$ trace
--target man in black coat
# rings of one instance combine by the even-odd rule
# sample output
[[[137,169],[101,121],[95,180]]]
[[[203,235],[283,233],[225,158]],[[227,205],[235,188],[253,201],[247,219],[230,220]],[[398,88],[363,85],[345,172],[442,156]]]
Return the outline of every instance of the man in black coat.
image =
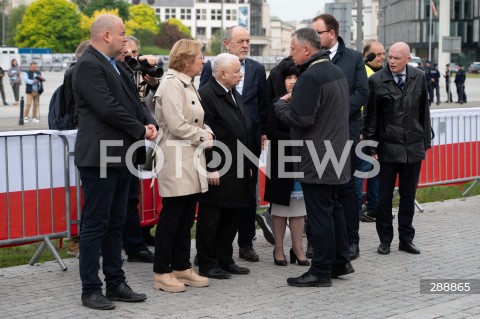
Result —
[[[346,48],[343,39],[338,36],[339,28],[339,23],[331,14],[323,14],[314,18],[311,25],[312,29],[316,30],[320,37],[322,48],[329,52],[330,60],[343,71],[347,80],[349,91],[350,104],[349,113],[349,131],[350,139],[354,141],[351,151],[351,166],[355,167],[355,147],[359,142],[360,137],[361,115],[361,107],[366,103],[368,95],[368,81],[363,58],[361,53],[350,48]],[[355,260],[359,255],[359,216],[357,208],[357,198],[354,180],[353,176],[354,170],[351,170],[352,178],[346,183],[340,186],[338,196],[344,212],[350,248],[350,258]]]
[[[379,143],[376,148],[368,148],[366,152],[380,162],[379,183],[379,202],[376,221],[376,227],[380,242],[377,252],[383,255],[390,254],[390,245],[393,239],[392,212],[392,205],[393,193],[398,175],[398,182],[400,198],[398,215],[399,249],[414,254],[420,254],[420,250],[412,242],[415,235],[415,230],[412,224],[415,208],[415,197],[422,161],[431,145],[431,129],[427,80],[422,71],[407,65],[410,60],[410,47],[405,43],[399,42],[392,45],[388,54],[388,66],[373,75],[369,79],[370,90],[366,115],[364,121],[363,136],[365,141],[371,140]]]
[[[75,164],[79,169],[84,199],[84,207],[81,220],[80,241],[80,275],[82,283],[82,304],[93,309],[113,309],[112,300],[131,302],[143,301],[147,298],[145,294],[136,294],[126,283],[121,254],[122,231],[126,215],[128,188],[131,174],[127,167],[127,163],[136,162],[143,150],[143,157],[146,149],[140,148],[128,159],[126,155],[131,145],[146,138],[153,141],[157,133],[154,125],[144,125],[147,118],[132,82],[123,69],[116,65],[115,59],[121,52],[126,43],[125,28],[121,19],[113,15],[104,14],[97,17],[91,28],[90,46],[77,63],[78,67],[73,74],[73,88],[78,114],[79,124],[75,148]],[[102,293],[102,282],[98,276],[100,251],[103,258],[103,271],[106,283],[106,298]]]
[[[247,58],[250,42],[250,36],[247,30],[238,26],[234,26],[226,29],[224,43],[227,52],[235,55],[240,59],[243,77],[236,89],[242,97],[243,102],[246,114],[250,117],[255,138],[253,142],[253,151],[256,156],[260,156],[262,143],[266,140],[265,123],[267,113],[266,88],[266,73],[263,65],[251,59]],[[254,169],[251,181],[249,202],[249,206],[244,208],[239,219],[238,234],[239,257],[252,262],[258,262],[259,258],[253,247],[253,240],[255,236],[256,198],[256,187],[258,175],[258,170]],[[200,87],[209,82],[212,76],[211,62],[207,62],[203,68],[200,81]]]
[[[349,105],[348,92],[348,85],[343,72],[329,61],[328,53],[321,49],[319,37],[315,30],[308,28],[296,30],[291,41],[291,53],[295,64],[300,67],[301,73],[292,92],[280,98],[275,104],[275,113],[280,120],[291,126],[291,140],[303,142],[301,147],[293,147],[293,155],[300,157],[300,161],[293,164],[297,175],[296,180],[301,182],[307,214],[311,230],[311,243],[314,248],[314,254],[309,271],[298,277],[286,279],[289,285],[301,287],[324,287],[333,285],[331,279],[355,272],[349,261],[349,249],[342,207],[338,201],[337,194],[339,185],[346,183],[351,177],[350,171],[349,150],[352,144],[348,140],[348,109]],[[339,167],[334,167],[329,157],[335,157],[340,163]]]
[[[251,122],[245,111],[242,98],[235,88],[242,78],[240,63],[237,56],[228,53],[224,53],[217,56],[212,63],[213,78],[198,90],[202,100],[202,105],[205,111],[205,122],[214,132],[217,145],[206,151],[209,191],[199,196],[199,207],[197,221],[196,241],[200,274],[209,278],[224,279],[230,278],[231,274],[249,274],[249,269],[236,265],[232,257],[233,251],[232,244],[237,230],[240,211],[249,204],[251,172],[255,167],[247,162],[244,156],[238,153],[238,144],[251,151],[253,142]],[[213,159],[216,152],[221,158],[219,162]],[[239,161],[240,156],[244,161]],[[231,162],[227,162],[230,156]]]

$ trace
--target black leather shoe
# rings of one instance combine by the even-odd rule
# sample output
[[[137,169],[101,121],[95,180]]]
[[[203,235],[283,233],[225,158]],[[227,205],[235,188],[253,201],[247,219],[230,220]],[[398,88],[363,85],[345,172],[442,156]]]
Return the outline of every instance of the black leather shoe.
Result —
[[[220,268],[213,268],[204,272],[202,271],[199,272],[200,275],[206,277],[216,279],[229,279],[231,278],[231,274],[227,272]]]
[[[311,258],[310,259],[314,257],[314,253],[313,246],[309,243],[307,243],[307,249],[305,254],[307,258]]]
[[[333,265],[331,269],[331,277],[333,278],[337,278],[341,276],[347,275],[355,272],[354,268],[353,267],[349,261],[348,263],[340,265]]]
[[[407,253],[416,254],[420,254],[420,250],[411,242],[404,242],[400,241],[399,246],[399,250],[409,252]]]
[[[239,257],[251,262],[257,262],[259,261],[259,257],[255,251],[252,246],[244,246],[246,247],[241,247],[239,250]]]
[[[106,295],[107,298],[112,301],[136,302],[140,302],[146,300],[147,296],[144,294],[139,293],[135,293],[131,288],[126,282],[124,282],[112,289],[107,290]]]
[[[245,267],[241,267],[234,263],[225,267],[222,267],[223,270],[231,274],[249,274],[250,272],[250,270],[249,269]]]
[[[290,286],[303,287],[329,287],[333,284],[330,278],[319,278],[313,275],[308,272],[305,273],[299,277],[287,278],[287,282]]]
[[[115,305],[101,293],[97,293],[99,294],[87,294],[89,295],[82,294],[81,299],[83,307],[84,306],[88,307],[92,309],[101,310],[107,310],[114,309]]]
[[[148,250],[144,250],[136,254],[128,255],[128,256],[127,260],[130,262],[138,262],[153,263],[154,261],[154,254],[150,251],[147,249]]]
[[[350,253],[349,254],[350,260],[354,260],[358,258],[359,256],[359,245],[354,243],[349,246]]]
[[[378,248],[377,250],[378,254],[384,255],[388,255],[390,252],[390,244],[385,243],[381,243]]]

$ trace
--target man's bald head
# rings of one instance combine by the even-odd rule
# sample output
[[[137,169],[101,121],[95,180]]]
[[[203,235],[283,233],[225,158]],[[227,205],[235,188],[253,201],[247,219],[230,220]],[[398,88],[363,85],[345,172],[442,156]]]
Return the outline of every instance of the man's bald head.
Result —
[[[125,46],[127,41],[125,34],[125,27],[122,20],[117,16],[110,14],[101,14],[95,20],[90,31],[91,37],[90,42],[93,47],[107,56],[111,58],[114,58],[120,54]]]
[[[409,46],[403,42],[398,42],[393,44],[389,50],[388,57],[388,62],[390,70],[394,73],[402,73],[406,66],[410,61],[411,59]]]

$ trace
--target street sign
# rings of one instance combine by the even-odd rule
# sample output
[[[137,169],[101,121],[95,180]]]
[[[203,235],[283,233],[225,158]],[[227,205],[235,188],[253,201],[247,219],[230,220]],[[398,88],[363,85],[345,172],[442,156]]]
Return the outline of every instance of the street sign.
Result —
[[[451,53],[461,53],[461,37],[448,37],[444,36],[443,38],[442,36],[442,52]]]

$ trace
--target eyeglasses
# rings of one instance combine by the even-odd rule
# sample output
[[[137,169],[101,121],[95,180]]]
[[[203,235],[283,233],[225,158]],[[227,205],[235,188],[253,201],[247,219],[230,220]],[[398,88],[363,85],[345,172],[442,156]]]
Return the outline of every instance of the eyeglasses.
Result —
[[[324,31],[318,31],[316,32],[320,35],[327,32],[330,32],[332,30],[326,30]]]
[[[132,52],[131,50],[132,54],[137,54],[138,52],[138,50],[132,50]]]

